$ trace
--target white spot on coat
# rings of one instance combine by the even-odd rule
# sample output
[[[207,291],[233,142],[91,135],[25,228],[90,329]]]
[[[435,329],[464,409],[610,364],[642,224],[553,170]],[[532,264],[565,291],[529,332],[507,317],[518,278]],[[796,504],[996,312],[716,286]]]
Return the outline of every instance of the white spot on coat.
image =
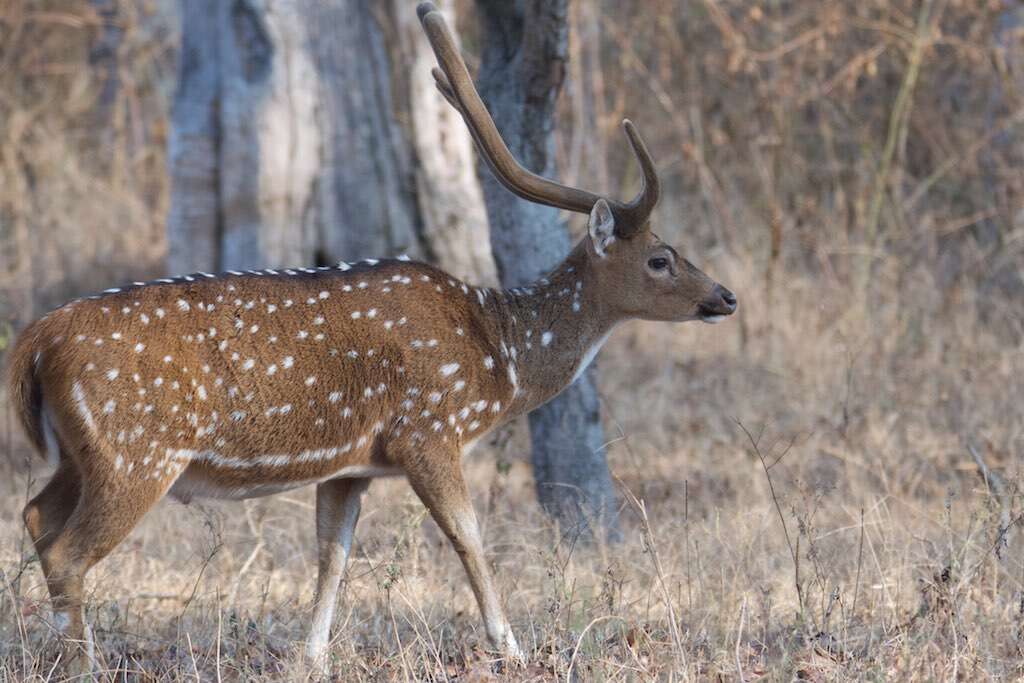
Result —
[[[96,432],[96,425],[92,414],[88,406],[80,383],[76,381],[72,387],[72,396],[75,401],[77,409],[85,424],[92,432]]]

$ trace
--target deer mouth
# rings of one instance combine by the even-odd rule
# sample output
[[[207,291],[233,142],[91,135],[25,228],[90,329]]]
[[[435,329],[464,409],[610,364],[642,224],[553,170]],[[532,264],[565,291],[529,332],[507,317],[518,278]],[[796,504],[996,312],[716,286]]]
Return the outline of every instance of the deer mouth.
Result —
[[[702,304],[698,306],[697,317],[700,321],[709,324],[716,324],[722,321],[729,316],[735,311],[735,306],[717,306]]]

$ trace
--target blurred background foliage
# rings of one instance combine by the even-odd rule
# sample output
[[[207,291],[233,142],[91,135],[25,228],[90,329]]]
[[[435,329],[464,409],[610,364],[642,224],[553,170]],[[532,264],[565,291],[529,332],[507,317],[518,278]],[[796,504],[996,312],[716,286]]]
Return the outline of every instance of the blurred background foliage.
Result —
[[[572,4],[568,74],[560,105],[559,154],[564,179],[611,192],[636,181],[617,127],[624,115],[636,119],[656,154],[667,187],[658,225],[666,238],[682,237],[695,258],[716,248],[747,258],[761,273],[767,302],[786,294],[786,279],[795,272],[816,278],[822,303],[839,298],[843,309],[855,294],[868,309],[879,299],[907,301],[919,288],[931,293],[916,303],[932,316],[951,305],[972,305],[1009,340],[1019,340],[1022,331],[1021,306],[1002,305],[1021,295],[1024,159],[1020,4],[986,1],[760,2],[653,0],[644,3],[580,2]],[[150,0],[33,0],[0,6],[0,241],[0,316],[17,325],[72,296],[126,279],[160,274],[168,194],[165,152],[178,42],[175,3]],[[470,58],[479,53],[470,3],[461,3],[461,30]]]
[[[1020,466],[1024,436],[1024,4],[1016,0],[636,0],[578,0],[570,5],[569,52],[556,136],[561,180],[624,197],[639,180],[618,126],[624,116],[638,123],[661,170],[664,188],[654,230],[740,296],[739,315],[718,327],[634,324],[615,335],[602,355],[600,387],[612,470],[652,508],[666,564],[686,573],[686,648],[692,666],[734,674],[741,661],[735,617],[750,595],[764,616],[750,615],[751,661],[782,661],[799,626],[819,635],[841,620],[845,643],[864,657],[846,661],[851,677],[927,671],[923,679],[956,677],[964,655],[993,677],[1020,675],[1024,567],[1019,553],[995,557],[1020,517]],[[70,297],[164,273],[169,195],[166,151],[179,41],[177,4],[168,0],[11,0],[0,3],[0,350],[17,328]],[[514,567],[549,550],[520,551],[518,528],[544,528],[523,501],[522,442],[501,437],[484,449],[500,466],[469,463],[475,490],[488,489],[486,514],[515,521],[495,528],[498,565]],[[512,606],[513,624],[531,618],[539,633],[571,651],[576,636],[559,631],[564,602],[532,593]],[[609,611],[637,624],[652,577],[624,552],[625,597]],[[471,70],[481,54],[472,1],[457,1],[458,28]],[[776,469],[771,491],[749,442],[734,420],[745,422]],[[797,539],[797,596],[776,509]],[[652,639],[650,659],[672,670],[673,654]],[[625,542],[641,558],[636,520],[625,519]],[[615,573],[611,569],[573,575],[591,587]],[[309,520],[295,516],[283,539],[301,539]],[[601,611],[592,605],[578,613],[584,624]],[[551,570],[536,561],[525,569],[551,577]],[[273,556],[285,573],[294,554]],[[139,542],[160,548],[162,535]],[[243,564],[224,560],[224,575]],[[385,536],[366,552],[389,547]]]

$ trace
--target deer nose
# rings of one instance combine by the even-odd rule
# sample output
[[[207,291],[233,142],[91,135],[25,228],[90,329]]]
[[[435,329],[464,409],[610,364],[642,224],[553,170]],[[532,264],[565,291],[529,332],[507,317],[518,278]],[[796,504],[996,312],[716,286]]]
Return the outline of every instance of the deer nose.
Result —
[[[730,290],[718,284],[716,284],[713,291],[724,303],[730,314],[736,310],[737,306],[737,298]]]

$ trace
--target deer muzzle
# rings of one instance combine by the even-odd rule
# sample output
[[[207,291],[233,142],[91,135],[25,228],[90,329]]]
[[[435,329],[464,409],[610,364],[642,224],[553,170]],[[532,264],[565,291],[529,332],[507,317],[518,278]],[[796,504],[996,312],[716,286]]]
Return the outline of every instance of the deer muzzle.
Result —
[[[702,322],[713,324],[719,322],[736,311],[738,304],[736,296],[728,289],[716,283],[707,297],[698,307],[698,316]]]

